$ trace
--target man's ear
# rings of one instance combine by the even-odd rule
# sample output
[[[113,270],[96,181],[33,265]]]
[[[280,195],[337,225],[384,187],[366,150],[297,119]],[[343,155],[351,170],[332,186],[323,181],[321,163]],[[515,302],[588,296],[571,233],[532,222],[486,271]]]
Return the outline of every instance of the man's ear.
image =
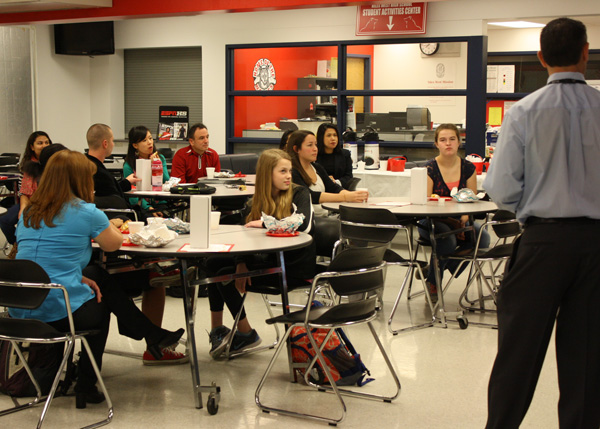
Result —
[[[537,52],[537,55],[538,59],[543,67],[547,69],[548,67],[548,66],[543,57],[541,50]]]

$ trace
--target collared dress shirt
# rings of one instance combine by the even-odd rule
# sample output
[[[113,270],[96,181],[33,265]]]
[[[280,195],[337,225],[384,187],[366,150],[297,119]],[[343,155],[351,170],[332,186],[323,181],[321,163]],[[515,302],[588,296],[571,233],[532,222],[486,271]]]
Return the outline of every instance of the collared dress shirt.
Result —
[[[194,151],[191,146],[179,149],[174,156],[172,162],[171,177],[176,177],[181,178],[181,183],[196,183],[199,177],[206,177],[206,167],[214,167],[216,172],[221,171],[219,156],[213,149],[208,148],[201,157]]]
[[[515,212],[519,221],[523,223],[531,216],[544,218],[585,217],[600,219],[600,92],[586,84],[582,73],[562,72],[550,75],[547,85],[518,102],[505,114],[496,150],[483,186],[495,203],[501,208]]]

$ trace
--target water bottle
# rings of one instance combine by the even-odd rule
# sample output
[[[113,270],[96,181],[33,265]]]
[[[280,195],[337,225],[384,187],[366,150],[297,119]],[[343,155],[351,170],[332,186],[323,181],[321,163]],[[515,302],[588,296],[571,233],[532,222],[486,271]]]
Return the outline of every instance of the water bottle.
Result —
[[[364,149],[364,153],[365,169],[370,170],[379,170],[379,142],[380,140],[377,132],[370,127],[361,139],[365,141]]]
[[[163,168],[161,160],[157,157],[152,160],[151,164],[152,178],[151,176],[152,190],[155,191],[162,191]]]

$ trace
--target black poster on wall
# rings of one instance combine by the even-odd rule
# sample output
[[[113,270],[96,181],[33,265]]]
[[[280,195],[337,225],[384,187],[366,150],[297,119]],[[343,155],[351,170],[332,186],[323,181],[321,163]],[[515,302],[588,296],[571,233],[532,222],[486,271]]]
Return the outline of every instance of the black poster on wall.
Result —
[[[157,136],[159,140],[184,140],[187,138],[187,134],[189,123],[189,110],[188,106],[159,106],[159,116]]]

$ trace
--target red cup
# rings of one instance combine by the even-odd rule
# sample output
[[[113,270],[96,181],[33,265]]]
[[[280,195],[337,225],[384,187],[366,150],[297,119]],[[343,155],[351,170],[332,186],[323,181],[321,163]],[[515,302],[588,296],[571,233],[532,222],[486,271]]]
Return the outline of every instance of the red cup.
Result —
[[[389,159],[388,158],[387,167],[388,171],[397,172],[403,172],[405,168],[406,158],[404,157],[394,157]]]

